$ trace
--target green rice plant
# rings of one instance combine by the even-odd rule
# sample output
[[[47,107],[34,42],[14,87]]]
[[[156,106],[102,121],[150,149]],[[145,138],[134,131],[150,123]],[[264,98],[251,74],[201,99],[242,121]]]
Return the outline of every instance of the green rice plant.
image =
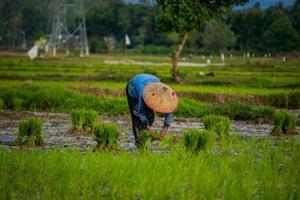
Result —
[[[174,134],[169,134],[165,136],[163,140],[161,140],[159,146],[160,148],[165,150],[169,150],[173,147],[178,147],[179,141],[183,138],[179,138],[181,137],[176,133],[172,133]]]
[[[16,144],[18,145],[22,145],[24,144],[31,147],[36,146],[44,146],[44,140],[42,134],[42,121],[41,119],[36,117],[32,117],[32,118],[22,120],[19,125],[19,132],[18,136],[16,140]]]
[[[230,132],[230,119],[227,117],[216,115],[210,114],[212,115],[206,115],[203,119],[203,121],[205,129],[206,129],[215,133],[216,133],[219,138],[225,138],[229,136]]]
[[[86,110],[88,111],[83,111],[84,119],[83,129],[88,130],[86,129],[91,129],[97,124],[98,114],[96,111],[92,110]]]
[[[4,107],[4,103],[3,99],[0,99],[0,109],[1,111]]]
[[[72,128],[73,130],[82,131],[83,129],[84,119],[84,115],[82,114],[82,110],[78,110],[78,109],[76,110],[72,110],[70,115],[71,115]]]
[[[295,114],[291,113],[287,113],[286,116],[283,127],[284,133],[288,135],[293,135],[297,134],[296,127],[296,118]]]
[[[18,112],[22,110],[23,99],[19,98],[14,98],[12,101],[12,106],[13,110]]]
[[[198,153],[200,150],[204,150],[209,148],[211,145],[213,141],[213,133],[207,130],[191,129],[187,130],[183,133],[183,144],[187,150],[188,150],[194,153]]]
[[[91,132],[93,128],[97,123],[98,114],[97,112],[93,110],[77,109],[71,111],[72,130],[73,131],[79,131],[79,132],[83,131],[87,131]]]
[[[96,125],[93,129],[94,137],[95,135],[95,140],[97,143],[95,150],[103,150],[110,149],[108,150],[116,149],[116,146],[120,132],[119,131],[118,125],[114,123],[108,123],[104,124],[100,124]]]
[[[273,123],[274,127],[270,134],[274,136],[279,136],[285,134],[290,135],[297,134],[296,127],[296,117],[293,113],[289,113],[289,112],[283,110],[279,110],[274,113],[273,119]]]
[[[137,144],[138,149],[141,149],[146,150],[150,149],[151,143],[151,142],[153,139],[153,137],[151,133],[147,130],[141,130],[140,132],[139,130],[138,136],[138,140],[136,146]]]
[[[278,136],[283,135],[282,127],[283,127],[285,119],[285,112],[283,111],[276,111],[274,114],[273,119],[273,123],[274,127],[270,134],[274,136]]]

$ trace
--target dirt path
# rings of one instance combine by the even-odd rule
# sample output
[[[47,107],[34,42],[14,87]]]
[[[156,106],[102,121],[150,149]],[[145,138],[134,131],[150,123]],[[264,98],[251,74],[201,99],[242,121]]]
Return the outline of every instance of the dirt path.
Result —
[[[73,147],[83,149],[94,147],[96,143],[91,136],[78,136],[69,134],[68,132],[71,128],[71,123],[69,115],[64,113],[31,112],[24,112],[0,111],[0,140],[13,140],[18,133],[18,125],[20,120],[28,117],[37,116],[43,118],[43,131],[46,143],[46,147],[55,146],[62,148]],[[239,121],[232,121],[231,130],[236,134],[247,136],[267,137],[273,126],[269,124]],[[128,149],[134,149],[135,147],[133,143],[134,139],[131,129],[131,122],[129,116],[123,116],[113,117],[101,116],[99,120],[106,122],[115,122],[119,124],[121,132],[120,143],[121,147]],[[172,124],[169,132],[180,132],[183,130],[190,128],[203,128],[203,123],[198,119],[176,118]],[[157,116],[153,128],[159,130],[163,123],[163,119],[158,117]],[[300,110],[294,111],[299,119],[300,114]],[[300,132],[300,127],[297,127],[298,132]]]

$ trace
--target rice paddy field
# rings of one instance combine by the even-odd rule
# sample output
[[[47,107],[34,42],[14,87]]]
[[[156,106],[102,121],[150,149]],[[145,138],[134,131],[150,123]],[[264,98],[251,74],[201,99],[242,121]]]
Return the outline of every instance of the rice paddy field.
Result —
[[[42,60],[30,60],[23,54],[0,53],[0,199],[198,199],[300,199],[300,136],[300,62],[299,58],[289,58],[284,64],[281,57],[264,58],[260,57],[246,59],[239,57],[226,58],[223,65],[219,57],[211,57],[213,65],[204,65],[208,57],[200,56],[187,57],[180,68],[181,83],[174,83],[171,78],[170,57],[165,56],[129,55],[93,55],[87,58],[63,57],[48,57]],[[126,82],[138,73],[147,73],[155,75],[174,89],[181,99],[168,135],[164,140],[147,139],[144,148],[139,149],[135,147],[125,92]],[[44,144],[34,148],[28,144],[38,144],[33,140],[20,144],[16,143],[20,136],[31,139],[30,133],[20,134],[30,118],[33,124],[27,126],[36,127],[35,120],[42,124],[33,135],[37,138],[42,135]],[[162,116],[158,114],[152,130],[159,131],[163,123]],[[83,112],[88,120],[81,125],[76,122],[76,114]],[[224,116],[224,125],[221,120],[213,121],[214,116]],[[105,140],[108,148],[98,147]],[[203,66],[194,66],[200,62]],[[36,120],[31,117],[40,118]]]

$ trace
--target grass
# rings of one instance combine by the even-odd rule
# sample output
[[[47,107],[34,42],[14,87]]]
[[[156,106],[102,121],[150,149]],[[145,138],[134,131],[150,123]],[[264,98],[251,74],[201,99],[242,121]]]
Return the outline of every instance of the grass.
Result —
[[[20,122],[19,127],[19,132],[18,136],[16,140],[16,144],[21,145],[26,145],[30,147],[39,146],[44,146],[44,140],[42,134],[42,121],[40,118],[32,117],[34,118],[25,119]]]
[[[219,146],[214,146],[212,150],[201,151],[197,154],[192,154],[179,148],[171,150],[168,154],[152,153],[143,151],[135,154],[125,153],[113,153],[101,152],[95,153],[88,151],[83,154],[79,151],[73,150],[50,150],[46,152],[41,150],[33,150],[29,151],[15,150],[9,151],[0,147],[0,199],[13,199],[17,198],[24,199],[300,199],[300,181],[299,177],[300,167],[300,146],[298,140],[286,139],[274,141],[267,139],[238,139],[227,153],[223,153],[217,150]]]

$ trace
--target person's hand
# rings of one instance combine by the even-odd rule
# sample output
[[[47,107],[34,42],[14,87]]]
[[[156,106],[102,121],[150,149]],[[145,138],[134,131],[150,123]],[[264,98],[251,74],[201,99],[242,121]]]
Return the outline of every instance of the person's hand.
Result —
[[[167,134],[168,128],[169,127],[165,127],[161,130],[159,139],[162,140],[163,140],[166,134]]]

